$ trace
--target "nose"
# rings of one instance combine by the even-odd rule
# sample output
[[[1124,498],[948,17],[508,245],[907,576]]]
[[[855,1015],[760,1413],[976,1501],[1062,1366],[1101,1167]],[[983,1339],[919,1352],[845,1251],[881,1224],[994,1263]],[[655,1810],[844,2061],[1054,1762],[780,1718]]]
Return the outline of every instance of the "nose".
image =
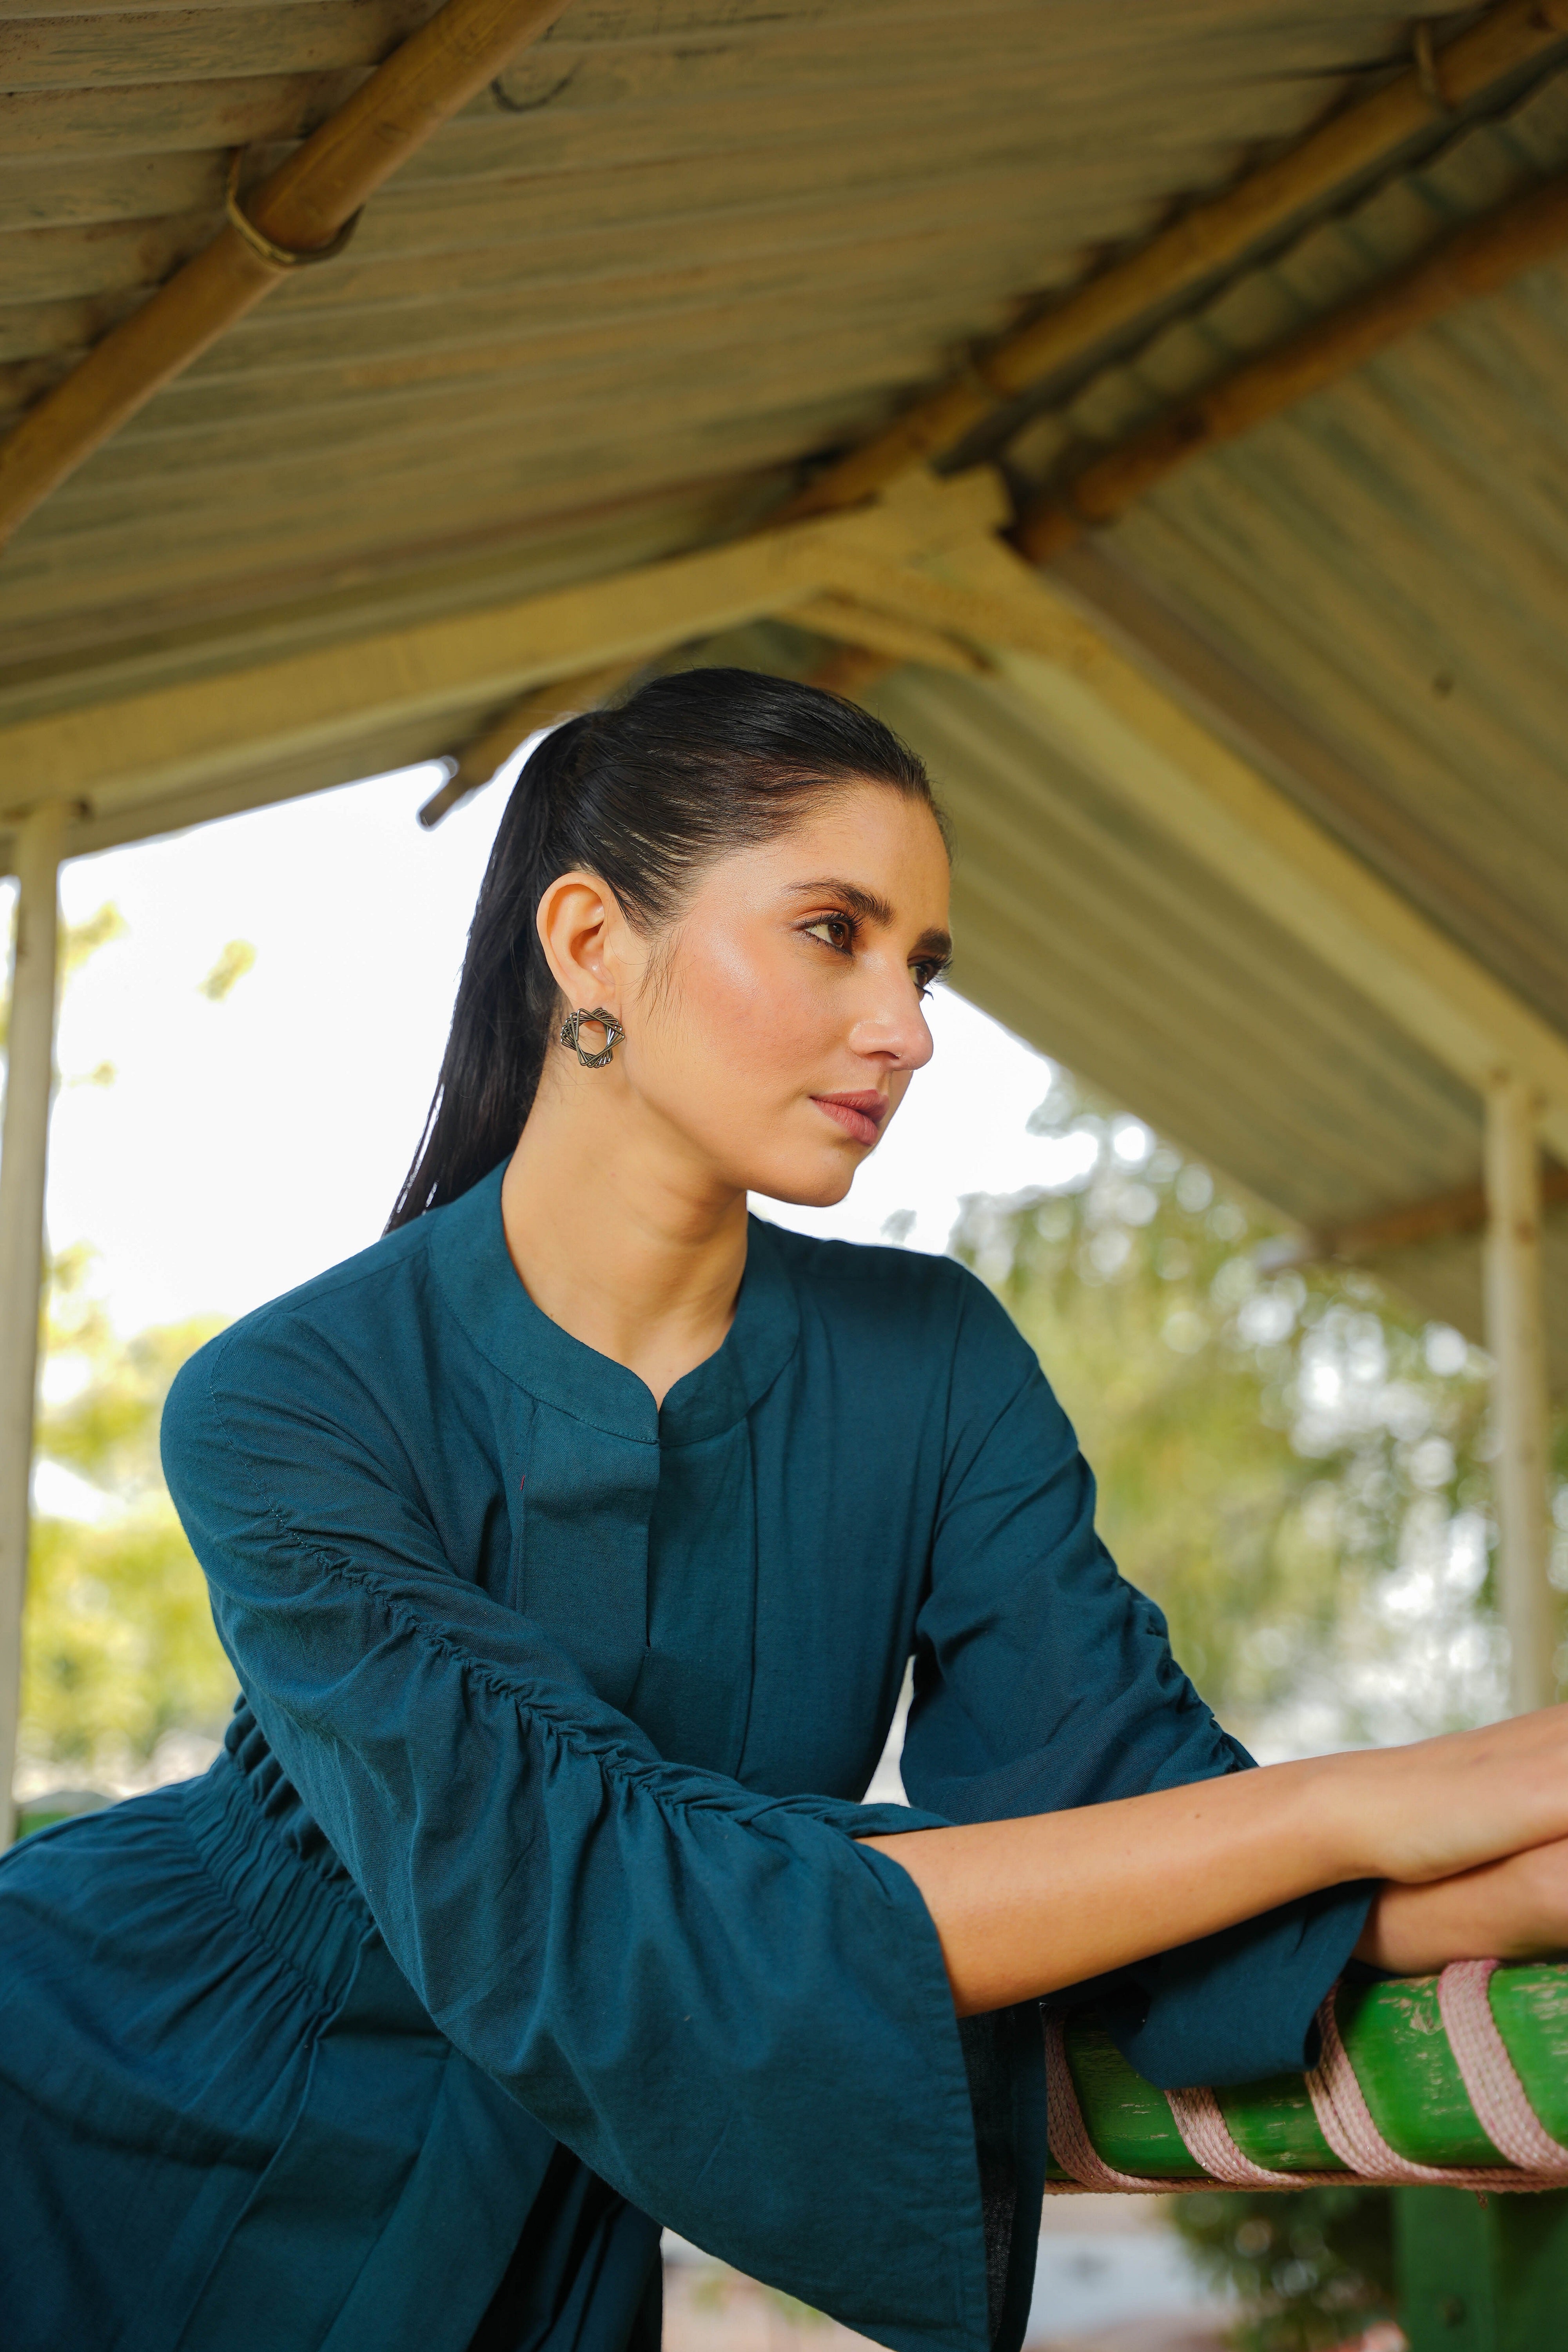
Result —
[[[889,1070],[919,1070],[931,1060],[935,1046],[920,996],[907,967],[898,964],[868,975],[868,995],[858,1013],[850,1034],[851,1048],[864,1058],[879,1062]]]

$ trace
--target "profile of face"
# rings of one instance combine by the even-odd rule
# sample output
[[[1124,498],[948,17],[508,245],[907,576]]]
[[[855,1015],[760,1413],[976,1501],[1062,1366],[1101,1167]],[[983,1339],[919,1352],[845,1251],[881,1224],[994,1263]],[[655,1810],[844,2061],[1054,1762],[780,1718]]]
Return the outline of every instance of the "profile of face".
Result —
[[[933,1048],[922,1000],[949,957],[949,861],[937,824],[925,803],[869,782],[805,803],[797,822],[773,840],[725,853],[700,873],[674,925],[653,938],[636,929],[603,883],[585,872],[562,876],[541,900],[538,921],[547,956],[568,1006],[608,1011],[626,1030],[610,1066],[591,1070],[558,1050],[548,1056],[542,1094],[605,1122],[620,1144],[660,1157],[669,1178],[710,1194],[752,1191],[795,1204],[827,1205],[841,1200]],[[603,1045],[603,1030],[583,1027],[584,1051]]]

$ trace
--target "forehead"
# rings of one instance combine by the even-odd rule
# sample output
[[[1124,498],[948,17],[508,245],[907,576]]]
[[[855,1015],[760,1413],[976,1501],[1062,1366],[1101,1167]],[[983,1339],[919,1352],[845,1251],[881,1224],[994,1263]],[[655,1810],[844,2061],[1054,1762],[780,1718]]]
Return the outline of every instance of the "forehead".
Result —
[[[767,845],[768,863],[778,877],[805,885],[828,876],[856,884],[890,900],[902,912],[914,912],[910,901],[918,897],[928,913],[933,897],[945,908],[950,877],[947,849],[934,813],[926,802],[901,794],[887,785],[851,785],[804,807],[797,821]]]

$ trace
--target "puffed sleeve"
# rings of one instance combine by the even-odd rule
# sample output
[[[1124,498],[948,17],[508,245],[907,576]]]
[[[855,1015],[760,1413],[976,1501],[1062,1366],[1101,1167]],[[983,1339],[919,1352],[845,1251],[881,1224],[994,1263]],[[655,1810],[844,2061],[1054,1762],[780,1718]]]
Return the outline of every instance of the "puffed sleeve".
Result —
[[[374,1402],[281,1307],[250,1320],[191,1360],[172,1391],[163,1434],[168,1483],[209,1582],[219,1632],[268,1743],[361,1889],[396,1963],[445,2034],[626,2199],[726,2260],[903,2352],[989,2352],[987,2270],[975,2131],[965,2063],[934,1927],[908,1874],[856,1839],[936,1818],[823,1799],[768,1800],[718,1774],[668,1765],[532,1624],[454,1572],[420,1504],[417,1474]]]
[[[1253,1759],[1221,1727],[1173,1657],[1162,1612],[1121,1577],[1095,1530],[1095,1484],[1067,1418],[1017,1328],[982,1285],[955,1268],[964,1294],[956,1327],[942,1493],[927,1596],[917,1625],[916,1683],[901,1769],[911,1801],[958,1822],[1012,1817],[1090,1804],[1250,1768]],[[1252,2080],[1315,2063],[1314,2012],[1359,1937],[1372,1891],[1363,1884],[1331,1889],[1105,1979],[1090,1989],[1118,2044],[1139,2073],[1163,2087]]]

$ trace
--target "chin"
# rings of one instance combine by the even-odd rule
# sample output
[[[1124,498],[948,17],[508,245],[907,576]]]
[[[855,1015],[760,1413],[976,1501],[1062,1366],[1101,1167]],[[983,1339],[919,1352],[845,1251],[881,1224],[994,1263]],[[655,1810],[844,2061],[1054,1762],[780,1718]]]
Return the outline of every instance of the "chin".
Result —
[[[841,1160],[826,1167],[782,1169],[775,1167],[752,1174],[745,1189],[789,1205],[817,1208],[832,1207],[845,1199],[850,1191],[859,1161],[847,1164]]]

